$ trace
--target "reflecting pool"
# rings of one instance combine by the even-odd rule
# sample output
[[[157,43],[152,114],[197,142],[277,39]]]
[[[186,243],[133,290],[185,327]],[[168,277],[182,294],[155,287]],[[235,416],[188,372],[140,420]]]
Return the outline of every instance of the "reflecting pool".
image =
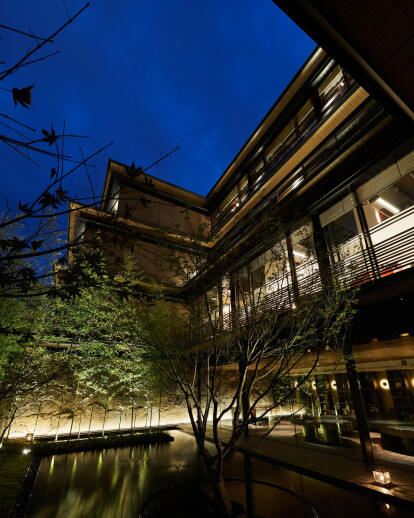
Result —
[[[42,460],[25,517],[35,518],[137,518],[142,505],[153,495],[173,485],[187,480],[205,478],[206,474],[199,462],[194,438],[181,432],[173,431],[174,442],[160,445],[126,447],[101,451],[53,456]],[[320,518],[345,518],[362,516],[366,518],[389,517],[408,518],[412,513],[370,499],[279,467],[261,460],[251,459],[252,478],[282,486],[295,492],[308,500],[315,508]],[[252,489],[257,515],[269,518],[285,518],[312,516],[300,500],[284,492],[255,484]],[[225,473],[226,477],[243,477],[245,466],[244,456],[238,453]],[[235,481],[229,484],[230,498],[245,505],[243,483]]]

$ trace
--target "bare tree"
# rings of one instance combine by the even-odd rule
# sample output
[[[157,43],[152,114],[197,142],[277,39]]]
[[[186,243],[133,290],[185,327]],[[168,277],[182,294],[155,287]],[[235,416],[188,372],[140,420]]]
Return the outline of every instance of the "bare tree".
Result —
[[[0,114],[0,123],[4,131],[0,136],[0,142],[11,148],[23,158],[30,167],[38,168],[41,172],[40,185],[43,185],[32,199],[19,202],[17,207],[7,206],[0,215],[0,298],[28,297],[46,294],[67,297],[78,293],[84,287],[91,286],[91,271],[96,272],[95,281],[109,275],[104,258],[112,253],[111,247],[106,245],[101,236],[88,236],[87,242],[83,232],[75,232],[73,238],[67,239],[68,230],[62,219],[74,211],[79,210],[79,206],[94,208],[97,217],[105,217],[107,224],[115,228],[120,225],[116,217],[101,210],[111,199],[111,195],[104,197],[95,195],[90,174],[91,160],[109,147],[112,143],[107,144],[86,157],[78,141],[89,137],[69,133],[65,127],[65,122],[59,124],[62,128],[61,132],[56,131],[57,125],[52,123],[50,128],[33,128],[25,123],[21,113],[11,115],[10,110],[24,112],[35,102],[35,80],[30,80],[28,86],[2,89],[10,91],[10,103]],[[4,84],[14,78],[23,68],[51,58],[59,52],[44,53],[45,49],[55,44],[56,38],[74,22],[91,4],[87,3],[72,17],[65,8],[68,19],[48,37],[43,37],[1,24],[0,29],[6,34],[12,32],[33,43],[32,47],[14,63],[6,63],[7,68],[0,73],[0,82]],[[83,170],[90,185],[90,193],[80,197],[73,194],[70,187],[74,175]],[[152,168],[176,151],[177,147],[171,151],[161,156],[147,167],[136,166],[133,162],[127,171],[132,180]],[[82,241],[84,246],[81,252],[78,246]],[[53,226],[52,221],[60,223]]]
[[[242,266],[235,264],[234,257],[214,257],[214,253],[207,254],[193,244],[185,254],[169,250],[170,268],[183,276],[184,291],[187,295],[187,304],[178,304],[170,301],[155,288],[149,304],[142,299],[128,308],[131,337],[182,394],[200,454],[208,470],[217,503],[222,516],[234,516],[223,478],[223,468],[232,458],[240,438],[247,429],[249,422],[268,417],[306,383],[317,363],[319,353],[326,348],[341,347],[353,310],[353,295],[334,279],[320,283],[316,260],[309,257],[299,286],[294,295],[286,239],[286,227],[279,223],[272,226],[271,239],[260,236],[258,241],[265,244],[263,254]],[[307,357],[309,351],[316,353],[312,364],[297,386],[286,382],[295,367]],[[223,421],[231,419],[230,435],[223,444],[220,435],[220,427]],[[207,437],[213,437],[214,453],[207,446]],[[193,277],[193,284],[187,282],[189,277]],[[275,418],[272,428],[280,421]]]

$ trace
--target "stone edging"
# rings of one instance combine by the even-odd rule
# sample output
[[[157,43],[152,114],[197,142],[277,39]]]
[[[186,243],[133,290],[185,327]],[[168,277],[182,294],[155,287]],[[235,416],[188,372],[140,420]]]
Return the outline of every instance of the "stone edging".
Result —
[[[41,463],[42,457],[34,457],[32,462],[29,468],[16,500],[10,513],[8,518],[24,518],[29,500],[31,495],[38,471]]]

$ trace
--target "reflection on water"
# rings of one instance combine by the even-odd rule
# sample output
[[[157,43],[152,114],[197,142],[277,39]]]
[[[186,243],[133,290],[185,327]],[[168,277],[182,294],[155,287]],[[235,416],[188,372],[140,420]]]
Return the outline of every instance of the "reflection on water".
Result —
[[[206,473],[200,468],[194,438],[180,432],[172,432],[175,442],[159,445],[133,447],[55,456],[42,460],[26,516],[32,518],[136,518],[143,503],[152,495],[182,481],[205,477]],[[294,473],[263,461],[252,460],[252,478],[266,481],[291,489],[307,498],[316,509],[320,517],[339,518],[363,516],[367,518],[388,517],[406,518],[412,514],[374,502],[367,498]],[[254,486],[254,497],[257,513],[263,516],[280,518],[311,515],[304,512],[303,505],[293,497],[265,487]],[[226,472],[227,477],[243,477],[243,455],[237,454]],[[236,482],[229,485],[231,498],[244,502],[242,494],[242,484]]]
[[[204,476],[200,471],[194,439],[184,433],[173,432],[174,443],[145,446],[136,446],[93,452],[59,455],[43,459],[40,466],[26,516],[40,518],[79,518],[84,517],[93,518],[137,517],[140,508],[147,498],[161,489],[181,481]]]

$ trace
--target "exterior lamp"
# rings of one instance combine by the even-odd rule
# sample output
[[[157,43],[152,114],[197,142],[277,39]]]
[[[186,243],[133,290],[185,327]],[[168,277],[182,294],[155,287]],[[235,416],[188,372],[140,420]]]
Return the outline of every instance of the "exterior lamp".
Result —
[[[334,379],[331,383],[331,386],[333,390],[336,390],[337,389],[337,385],[335,380]]]
[[[30,453],[30,450],[28,449],[23,449],[23,452],[22,453],[26,455],[26,454]]]
[[[34,438],[34,434],[33,433],[29,433],[26,435],[25,442],[30,443],[32,442]]]
[[[316,389],[316,382],[314,381],[312,381],[311,385],[313,389],[317,390]]]
[[[388,380],[384,378],[380,380],[380,385],[382,389],[387,390],[389,389],[389,384]]]
[[[391,480],[390,473],[387,469],[377,468],[373,470],[373,475],[375,483],[381,486],[389,488],[391,485]]]

